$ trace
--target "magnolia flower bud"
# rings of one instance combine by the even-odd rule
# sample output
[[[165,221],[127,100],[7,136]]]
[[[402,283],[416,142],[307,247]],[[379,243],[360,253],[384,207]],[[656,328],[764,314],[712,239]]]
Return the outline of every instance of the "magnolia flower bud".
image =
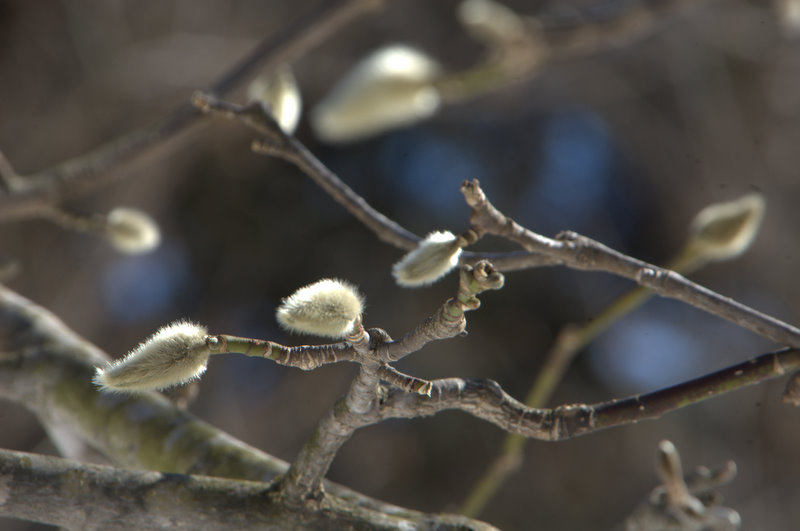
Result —
[[[155,221],[145,213],[136,209],[118,207],[114,209],[106,216],[106,236],[110,242],[118,251],[129,254],[138,254],[150,252],[160,244],[160,231]]]
[[[248,100],[266,103],[269,107],[273,116],[285,133],[290,135],[294,133],[301,115],[302,101],[299,89],[291,70],[288,66],[283,65],[268,75],[262,75],[253,80],[248,87],[247,94]]]
[[[343,281],[332,279],[324,279],[299,289],[295,293],[283,300],[276,316],[279,323],[288,330],[295,332],[337,338],[343,337],[351,331],[362,312],[364,301],[353,286]]]
[[[430,83],[439,75],[439,67],[433,60],[418,51],[404,45],[394,45],[376,51],[356,65],[313,110],[310,117],[312,127],[321,139],[331,142],[347,142],[370,136],[399,127],[415,123],[434,114],[440,105],[439,93]]]
[[[109,364],[106,368],[97,368],[94,382],[104,390],[110,391],[131,392],[160,389],[188,382],[200,376],[205,370],[210,352],[205,340],[207,333],[206,329],[199,325],[185,321],[178,321],[160,329],[152,336],[121,359]]]
[[[474,38],[491,45],[502,43],[519,36],[525,32],[525,27],[523,19],[508,7],[492,0],[465,0],[459,5],[457,13],[460,21]]]
[[[758,232],[765,208],[765,201],[759,193],[750,193],[734,201],[714,204],[707,207],[697,214],[690,227],[690,249],[698,255],[709,260],[723,260],[737,256],[746,250],[750,245]]]
[[[398,284],[407,287],[415,287],[433,283],[445,275],[457,265],[462,250],[459,244],[457,237],[448,231],[440,232],[431,233],[419,244],[417,248],[406,255],[397,263],[393,267],[393,274]]]

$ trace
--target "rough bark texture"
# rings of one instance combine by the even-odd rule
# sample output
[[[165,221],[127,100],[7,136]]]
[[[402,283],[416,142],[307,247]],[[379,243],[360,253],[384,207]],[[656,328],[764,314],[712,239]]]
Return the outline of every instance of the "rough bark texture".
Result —
[[[121,466],[149,469],[160,472],[135,472],[13,452],[3,452],[0,467],[0,514],[76,529],[185,528],[332,529],[493,529],[487,524],[453,515],[428,515],[378,501],[326,481],[324,499],[307,505],[293,505],[277,495],[267,495],[272,481],[285,472],[288,464],[241,442],[181,410],[157,394],[127,395],[101,394],[91,382],[94,366],[107,362],[108,357],[96,347],[78,337],[49,312],[0,285],[0,352],[0,397],[24,404],[45,424],[69,425],[84,439]],[[208,478],[186,474],[218,476]]]

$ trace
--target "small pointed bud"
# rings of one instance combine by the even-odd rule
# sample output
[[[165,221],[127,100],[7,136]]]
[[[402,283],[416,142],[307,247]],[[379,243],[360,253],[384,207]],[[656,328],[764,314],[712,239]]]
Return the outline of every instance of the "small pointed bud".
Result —
[[[134,392],[161,389],[188,382],[199,377],[205,370],[210,352],[206,342],[207,331],[204,327],[185,321],[178,321],[162,328],[121,359],[114,362],[103,368],[98,367],[93,381],[105,391]]]
[[[406,255],[394,266],[392,272],[398,284],[407,287],[415,287],[434,283],[445,275],[457,265],[462,250],[458,238],[449,231],[431,233],[419,244],[417,248]]]
[[[106,217],[106,236],[114,248],[121,252],[128,254],[140,254],[150,252],[160,244],[160,231],[155,221],[141,210],[120,207],[113,209]]]
[[[722,260],[732,258],[741,254],[749,247],[759,230],[765,209],[765,202],[763,196],[757,193],[750,193],[735,201],[713,204],[700,211],[691,224],[689,246],[700,256],[710,260]]]
[[[439,74],[439,66],[431,59],[415,49],[402,45],[393,45],[376,51],[356,65],[313,110],[310,117],[312,127],[321,139],[330,142],[348,142],[378,134],[396,128],[413,124],[430,116],[437,111],[440,103],[439,93],[431,84]]]
[[[522,35],[525,31],[525,24],[522,18],[506,6],[492,0],[465,0],[459,5],[457,13],[459,20],[468,32],[475,38],[490,45],[501,44]]]
[[[351,332],[363,310],[363,299],[354,286],[342,281],[333,279],[325,279],[298,289],[294,294],[284,299],[276,314],[277,320],[283,327],[292,332],[312,334],[325,337],[340,338]]]
[[[259,76],[248,86],[247,95],[248,100],[261,102],[268,105],[274,117],[285,133],[292,135],[296,129],[302,112],[302,101],[298,85],[289,66],[283,65],[268,75]]]

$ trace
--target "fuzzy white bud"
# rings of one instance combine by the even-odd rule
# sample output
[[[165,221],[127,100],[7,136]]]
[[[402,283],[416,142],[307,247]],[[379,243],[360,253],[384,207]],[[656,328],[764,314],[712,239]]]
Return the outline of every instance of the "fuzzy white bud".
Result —
[[[697,214],[691,225],[690,232],[690,245],[697,254],[711,260],[724,260],[740,255],[749,247],[757,234],[765,211],[765,202],[763,196],[757,193],[750,193],[734,201],[710,205]]]
[[[361,61],[348,73],[339,82],[311,113],[311,124],[318,136],[327,142],[346,142],[360,139],[399,127],[410,125],[430,116],[438,110],[440,99],[438,91],[430,84],[439,74],[440,69],[436,62],[417,50],[403,45],[393,45],[376,51]]]
[[[285,132],[290,135],[296,130],[302,111],[302,99],[297,83],[289,66],[283,65],[268,75],[259,76],[248,85],[247,96],[248,100],[265,103],[269,106],[274,118]]]
[[[417,248],[406,255],[397,263],[393,267],[393,274],[398,284],[407,287],[415,287],[434,283],[445,275],[457,265],[462,250],[455,235],[448,231],[439,231],[431,233],[419,244]]]
[[[152,336],[121,359],[111,363],[105,368],[98,367],[93,381],[105,391],[132,392],[160,389],[188,382],[200,376],[205,370],[210,352],[205,340],[207,333],[206,329],[199,325],[185,321],[178,321],[160,329]]]
[[[150,252],[160,244],[160,231],[156,222],[149,216],[140,210],[128,208],[118,207],[109,212],[106,219],[106,236],[114,248],[121,252],[128,254],[140,254]]]
[[[289,331],[312,334],[327,337],[340,338],[350,332],[363,310],[363,299],[354,286],[342,281],[333,279],[325,279],[298,289],[295,293],[284,299],[276,314],[278,322]]]

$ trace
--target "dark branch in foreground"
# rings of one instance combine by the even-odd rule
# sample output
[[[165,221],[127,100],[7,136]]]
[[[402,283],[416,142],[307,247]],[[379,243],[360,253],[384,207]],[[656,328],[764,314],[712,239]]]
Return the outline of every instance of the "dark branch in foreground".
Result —
[[[157,393],[145,393],[133,396],[101,393],[91,382],[95,366],[106,363],[108,357],[101,351],[72,332],[53,314],[0,285],[0,353],[0,396],[29,408],[45,427],[53,423],[68,424],[81,437],[121,466],[157,470],[166,474],[194,474],[263,482],[259,485],[262,492],[289,468],[286,463],[241,442],[176,407]],[[450,515],[429,515],[382,502],[329,482],[325,482],[326,500],[316,509],[306,506],[297,507],[284,498],[281,513],[287,518],[276,523],[276,528],[291,528],[303,510],[309,528],[362,528],[479,529],[493,529],[482,522]],[[24,514],[11,511],[11,505],[0,503],[0,515]],[[174,528],[175,522],[167,519],[160,528]],[[174,488],[180,488],[181,482],[176,480]],[[152,483],[152,475],[143,480]],[[28,511],[20,506],[15,511]],[[0,480],[0,492],[5,488]],[[69,525],[65,522],[53,525]]]
[[[107,466],[89,465],[59,458],[5,450],[0,450],[0,514],[71,529],[112,531],[135,529],[236,530],[277,529],[370,529],[393,530],[406,528],[425,529],[458,529],[491,530],[491,526],[457,516],[425,515],[387,506],[384,515],[354,504],[351,499],[328,496],[320,511],[310,511],[306,507],[288,505],[273,487],[262,482],[235,480],[204,476],[121,469]]]

